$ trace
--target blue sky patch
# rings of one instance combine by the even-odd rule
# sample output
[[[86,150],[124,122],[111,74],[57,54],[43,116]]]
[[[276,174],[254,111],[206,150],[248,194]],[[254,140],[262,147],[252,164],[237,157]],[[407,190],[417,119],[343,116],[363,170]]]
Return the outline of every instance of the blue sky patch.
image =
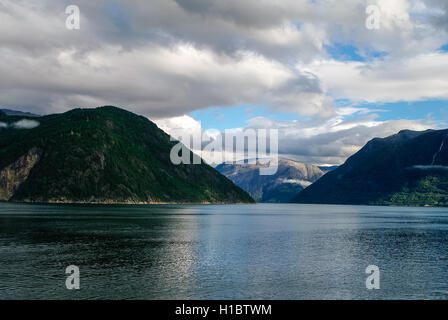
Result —
[[[195,119],[202,122],[203,129],[215,129],[222,130],[232,128],[243,127],[247,125],[247,121],[256,117],[266,117],[275,120],[296,120],[299,116],[295,113],[291,113],[272,111],[265,106],[251,105],[245,104],[233,107],[214,107],[203,110],[195,111],[189,114]]]

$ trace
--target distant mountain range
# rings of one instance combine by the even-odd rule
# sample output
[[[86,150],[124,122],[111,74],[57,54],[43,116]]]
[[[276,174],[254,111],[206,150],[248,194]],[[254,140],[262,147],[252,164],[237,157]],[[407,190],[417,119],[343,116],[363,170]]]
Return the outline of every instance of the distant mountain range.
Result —
[[[333,171],[329,172],[315,183],[298,194],[293,201],[299,203],[387,205],[412,206],[448,206],[448,130],[431,130],[420,132],[405,130],[395,135],[383,139],[377,138],[370,141],[357,153],[348,159],[345,164]]]
[[[1,112],[5,115],[12,116],[16,116],[33,117],[40,117],[40,115],[35,114],[27,112],[17,111],[18,110],[4,109],[0,109],[0,113]]]
[[[272,175],[263,176],[259,174],[260,167],[264,167],[260,163],[254,164],[241,163],[233,164],[222,164],[216,167],[216,169],[246,191],[258,202],[273,203],[289,203],[297,193],[310,185],[321,177],[324,173],[322,170],[315,166],[302,163],[286,159],[279,159],[278,169],[276,174]]]
[[[0,200],[7,201],[70,203],[249,203],[255,202],[249,195],[207,164],[183,165],[173,165],[170,159],[170,152],[176,141],[171,141],[169,136],[146,118],[115,107],[103,107],[94,109],[77,109],[61,114],[50,115],[37,118],[23,113],[0,112],[0,140]],[[19,129],[13,124],[33,120],[33,125],[25,129]]]

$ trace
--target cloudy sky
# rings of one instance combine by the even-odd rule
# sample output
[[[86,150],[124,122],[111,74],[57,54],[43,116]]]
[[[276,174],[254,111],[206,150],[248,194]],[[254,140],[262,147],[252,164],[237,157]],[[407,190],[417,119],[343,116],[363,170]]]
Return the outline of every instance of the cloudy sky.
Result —
[[[212,129],[279,128],[279,150],[282,156],[316,164],[340,164],[372,138],[390,135],[402,129],[448,128],[448,2],[444,0],[163,0],[100,1],[0,0],[0,107],[44,114],[66,111],[75,107],[94,107],[104,105],[116,105],[147,116],[168,132],[177,129]],[[80,30],[66,29],[66,8],[71,4],[80,8]],[[366,28],[366,19],[370,19],[365,9],[374,4],[380,13],[378,29]]]

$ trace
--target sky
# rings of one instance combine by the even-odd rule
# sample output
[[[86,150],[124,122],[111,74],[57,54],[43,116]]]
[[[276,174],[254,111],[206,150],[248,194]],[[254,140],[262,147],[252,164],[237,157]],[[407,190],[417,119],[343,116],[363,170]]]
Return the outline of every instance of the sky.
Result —
[[[100,1],[0,0],[0,107],[42,114],[59,113],[78,107],[90,108],[105,105],[115,105],[148,117],[169,133],[179,130],[243,130],[247,128],[270,128],[279,130],[279,156],[319,165],[339,165],[374,137],[384,137],[405,129],[418,130],[448,128],[448,2],[444,0],[160,0]],[[80,11],[80,28],[71,30],[66,27],[68,5],[77,5]],[[368,27],[372,12],[366,9],[373,4],[378,10],[374,18],[377,28]]]

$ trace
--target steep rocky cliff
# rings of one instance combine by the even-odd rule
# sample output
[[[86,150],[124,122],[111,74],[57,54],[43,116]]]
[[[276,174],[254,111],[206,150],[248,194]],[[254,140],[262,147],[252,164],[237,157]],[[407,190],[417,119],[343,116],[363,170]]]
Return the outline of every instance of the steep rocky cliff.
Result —
[[[0,170],[0,201],[7,201],[11,199],[22,183],[26,181],[29,175],[31,170],[41,158],[42,150],[38,148],[31,148],[26,154],[22,156],[13,163]]]

